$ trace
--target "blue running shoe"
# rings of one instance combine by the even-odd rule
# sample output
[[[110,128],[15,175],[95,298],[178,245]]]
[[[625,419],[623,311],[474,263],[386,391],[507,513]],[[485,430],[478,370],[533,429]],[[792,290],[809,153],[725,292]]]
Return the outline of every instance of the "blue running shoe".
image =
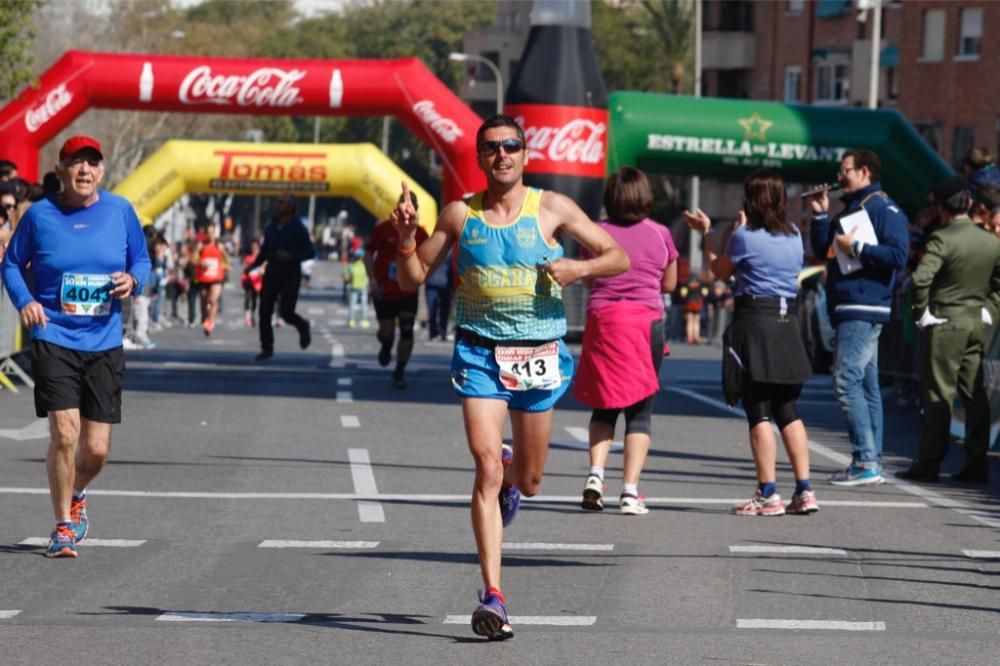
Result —
[[[844,470],[834,473],[829,477],[829,481],[832,485],[843,486],[875,485],[884,483],[884,478],[880,467],[870,468],[867,469],[858,467],[852,464]]]
[[[72,530],[74,534],[76,543],[81,542],[87,535],[89,525],[86,507],[86,497],[79,500],[72,500],[70,514],[70,518],[72,522]]]
[[[64,524],[58,524],[50,537],[50,541],[46,553],[46,557],[51,558],[63,558],[70,557],[74,558],[78,557],[78,552],[75,543],[75,536],[71,526]]]
[[[512,486],[507,488],[501,488],[499,495],[499,501],[501,512],[503,526],[506,527],[512,523],[518,513],[521,495],[517,488]]]
[[[478,635],[486,636],[490,641],[496,641],[505,640],[513,637],[513,631],[508,619],[505,607],[499,596],[489,591],[479,593],[481,605],[472,613],[471,623],[473,631]]]

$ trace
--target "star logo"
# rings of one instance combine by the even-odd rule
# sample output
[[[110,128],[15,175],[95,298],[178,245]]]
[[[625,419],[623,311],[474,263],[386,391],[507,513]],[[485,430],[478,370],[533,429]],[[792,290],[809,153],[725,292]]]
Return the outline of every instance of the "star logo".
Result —
[[[738,120],[738,123],[745,129],[744,140],[751,140],[756,138],[763,142],[767,141],[765,132],[775,124],[773,122],[762,119],[758,112],[754,112],[751,117]]]

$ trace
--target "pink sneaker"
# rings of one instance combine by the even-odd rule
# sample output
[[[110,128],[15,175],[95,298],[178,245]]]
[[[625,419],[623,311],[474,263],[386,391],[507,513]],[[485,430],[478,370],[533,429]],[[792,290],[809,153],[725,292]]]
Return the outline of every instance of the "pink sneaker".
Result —
[[[767,516],[780,516],[785,514],[785,509],[783,505],[779,494],[776,492],[767,497],[762,497],[758,488],[753,497],[747,503],[733,507],[732,512],[736,515]]]
[[[805,490],[800,493],[794,494],[791,501],[785,508],[785,512],[789,514],[806,515],[813,513],[818,512],[819,508],[814,491],[810,490]]]

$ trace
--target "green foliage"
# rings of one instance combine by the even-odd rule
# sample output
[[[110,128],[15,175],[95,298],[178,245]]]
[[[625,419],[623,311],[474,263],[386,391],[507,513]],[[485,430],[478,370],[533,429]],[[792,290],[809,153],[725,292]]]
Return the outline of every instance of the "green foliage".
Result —
[[[41,0],[1,0],[0,5],[0,62],[3,66],[0,70],[0,100],[12,99],[23,85],[32,81],[34,77],[30,47],[35,34],[35,28],[32,15],[35,9],[41,5]]]

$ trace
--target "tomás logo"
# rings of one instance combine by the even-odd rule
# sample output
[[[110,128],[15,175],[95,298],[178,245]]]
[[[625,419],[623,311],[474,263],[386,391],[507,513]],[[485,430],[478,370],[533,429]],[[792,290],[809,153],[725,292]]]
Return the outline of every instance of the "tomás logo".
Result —
[[[306,76],[306,71],[293,69],[288,71],[272,67],[258,69],[245,76],[233,75],[213,75],[211,67],[206,65],[194,69],[182,81],[179,91],[179,101],[185,104],[202,104],[207,103],[220,105],[290,107],[302,102],[301,91],[295,84]]]

